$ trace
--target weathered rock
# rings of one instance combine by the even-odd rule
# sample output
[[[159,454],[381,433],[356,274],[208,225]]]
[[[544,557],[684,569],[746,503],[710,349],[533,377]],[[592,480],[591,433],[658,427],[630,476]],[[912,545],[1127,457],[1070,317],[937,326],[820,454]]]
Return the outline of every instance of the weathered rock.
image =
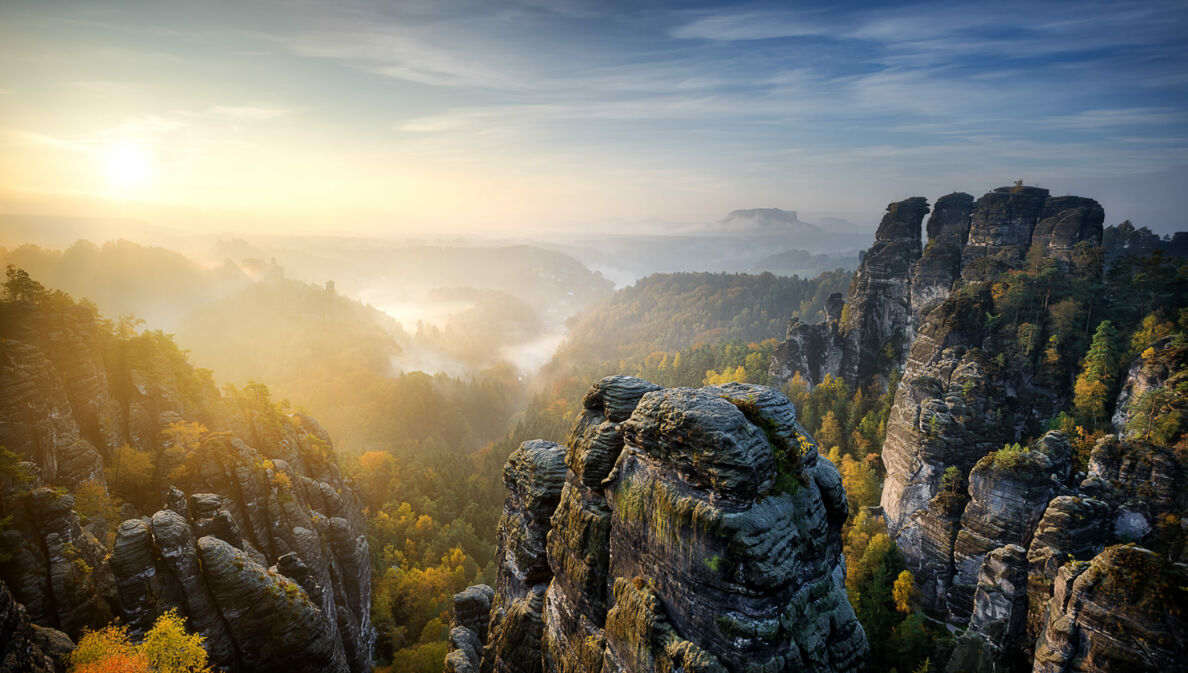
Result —
[[[473,585],[462,592],[454,595],[453,626],[468,629],[476,635],[480,644],[486,640],[488,630],[491,604],[494,594],[494,589],[486,585]]]
[[[910,278],[910,296],[915,325],[921,324],[928,311],[938,305],[950,296],[954,283],[960,276],[962,254],[968,236],[974,199],[971,195],[963,193],[953,193],[937,199],[927,224],[928,241],[921,256],[912,268]]]
[[[587,395],[585,408],[570,433],[566,461],[570,469],[557,507],[552,517],[547,550],[548,561],[554,576],[545,595],[542,657],[546,670],[569,671],[596,671],[601,667],[605,640],[603,632],[609,597],[608,575],[611,515],[602,486],[625,445],[621,427],[611,416],[621,421],[630,416],[644,394],[662,388],[648,382],[629,377],[606,377],[593,385]]]
[[[0,673],[65,673],[65,656],[75,647],[69,637],[59,631],[39,627],[30,621],[23,606],[17,602],[5,583],[0,580]]]
[[[694,389],[659,389],[632,383],[633,390],[647,388],[627,420],[598,432],[588,432],[611,419],[611,412],[593,403],[576,423],[567,459],[571,469],[555,503],[546,549],[552,581],[527,587],[525,567],[538,567],[514,551],[535,549],[532,535],[508,536],[509,523],[537,519],[523,503],[522,492],[538,492],[542,474],[558,485],[551,463],[540,456],[561,448],[541,443],[534,454],[523,448],[511,457],[506,471],[509,493],[500,533],[499,577],[481,667],[485,671],[561,671],[567,673],[772,670],[858,671],[869,647],[845,594],[840,531],[848,505],[839,473],[797,423],[794,407],[775,389],[740,383]],[[579,459],[595,447],[621,444],[614,468],[602,481],[580,477],[593,462]],[[466,641],[476,630],[458,625],[457,644],[447,657],[447,670],[471,670]],[[605,379],[591,390],[588,401],[614,388],[615,380]]]
[[[889,205],[877,231],[874,244],[862,258],[844,302],[844,310],[833,297],[827,305],[827,321],[816,325],[806,325],[793,318],[789,323],[787,334],[773,358],[769,371],[782,384],[799,372],[810,387],[821,383],[826,375],[844,378],[852,387],[861,379],[886,372],[903,358],[910,343],[912,330],[912,305],[909,273],[921,254],[921,230],[923,218],[930,210],[924,197],[914,197]]]
[[[1067,266],[1072,260],[1074,248],[1081,243],[1101,245],[1104,210],[1095,200],[1076,196],[1063,196],[1047,198],[1039,220],[1032,234],[1031,249],[1035,255],[1053,258]]]
[[[540,642],[543,628],[544,595],[552,576],[545,550],[552,515],[558,503],[566,472],[564,447],[550,442],[536,440],[523,443],[509,458],[503,474],[508,493],[497,533],[497,580],[482,670],[500,673],[532,673],[541,670]]]
[[[1062,565],[1071,559],[1085,561],[1089,560],[1103,549],[1108,539],[1109,508],[1104,502],[1095,499],[1072,496],[1057,496],[1050,501],[1034,533],[1027,557],[1029,565],[1027,584],[1028,605],[1027,628],[1024,642],[1030,645],[1035,642],[1043,626],[1044,613],[1051,598],[1056,577]]]
[[[1149,550],[1128,545],[1110,547],[1089,562],[1072,563],[1061,568],[1056,579],[1054,594],[1048,606],[1042,633],[1037,644],[1033,671],[1037,673],[1071,673],[1107,671],[1140,671],[1159,672],[1182,670],[1188,651],[1188,625],[1184,612],[1188,599],[1188,567],[1168,562]]]
[[[809,388],[824,381],[826,376],[837,377],[841,375],[841,369],[846,347],[838,316],[833,316],[824,323],[806,324],[794,317],[789,322],[784,340],[778,346],[772,357],[769,373],[779,381],[789,381],[799,373]],[[836,294],[830,298],[837,297],[840,301],[840,295]]]
[[[464,627],[456,626],[449,631],[449,644],[443,673],[476,673],[480,670],[482,650],[482,641],[474,631]]]
[[[922,254],[921,229],[923,218],[929,211],[928,201],[921,196],[890,204],[876,233],[874,244],[863,257],[847,296],[843,329],[846,341],[846,351],[843,358],[842,375],[853,387],[860,380],[885,371],[902,360],[910,344],[912,325],[911,294],[909,282],[911,268]]]
[[[13,513],[12,525],[0,533],[6,559],[0,563],[0,575],[35,624],[55,627],[77,636],[83,628],[99,628],[119,614],[135,634],[143,633],[163,611],[174,607],[205,638],[211,657],[225,670],[251,670],[249,648],[267,650],[272,644],[244,643],[229,630],[210,589],[209,566],[199,560],[194,540],[212,535],[237,548],[261,568],[273,564],[300,578],[330,636],[331,658],[355,671],[369,670],[374,634],[370,624],[370,562],[361,503],[337,469],[327,433],[309,417],[283,415],[272,404],[260,404],[246,396],[221,396],[210,377],[193,370],[173,343],[155,333],[121,340],[100,327],[92,309],[55,302],[3,302],[0,311],[0,441],[36,466],[33,490],[5,492],[5,511]],[[73,497],[39,485],[73,488],[87,480],[104,489],[104,466],[112,468],[115,448],[125,444],[158,457],[153,472],[133,498],[140,509],[162,508],[150,519],[129,519],[120,526],[110,553],[72,511]],[[195,423],[203,435],[197,451],[177,444],[172,424]],[[101,517],[92,517],[87,527],[105,534]],[[125,503],[122,515],[137,518],[136,508]],[[183,490],[198,493],[188,501]],[[268,637],[268,629],[252,636]]]
[[[1177,385],[1188,364],[1188,349],[1176,348],[1172,337],[1165,337],[1148,346],[1150,354],[1141,354],[1134,359],[1129,366],[1116,401],[1115,412],[1112,421],[1116,432],[1126,438],[1140,438],[1146,434],[1156,418],[1149,413],[1143,414],[1135,403],[1149,393]]]
[[[258,565],[245,553],[214,537],[208,536],[198,540],[197,547],[203,565],[208,586],[229,633],[236,643],[241,643],[240,658],[243,669],[253,671],[285,671],[291,673],[302,671],[349,671],[331,616],[323,613],[297,584]]]
[[[38,466],[43,483],[71,487],[88,480],[103,481],[102,458],[92,444],[81,437],[66,391],[52,362],[33,345],[0,338],[0,420],[0,444],[17,453],[26,456]]]
[[[238,658],[237,648],[232,641],[222,617],[217,611],[195,548],[195,539],[187,522],[178,513],[168,510],[161,510],[152,517],[153,540],[160,559],[158,565],[179,586],[185,614],[189,616],[190,626],[206,638],[205,645],[212,659],[234,671]]]
[[[114,578],[105,561],[106,551],[102,544],[80,524],[78,515],[72,510],[75,496],[42,486],[26,493],[10,497],[7,504],[13,516],[13,528],[0,535],[6,549],[12,549],[11,558],[0,563],[0,572],[18,600],[26,605],[30,618],[40,625],[60,629],[75,638],[86,628],[100,628],[112,619],[116,593]]]
[[[1068,474],[1071,451],[1066,438],[1061,433],[1049,432],[1033,447],[1018,452],[1004,449],[980,460],[969,477],[971,499],[962,516],[961,529],[953,546],[954,584],[947,599],[950,615],[959,622],[969,617],[972,609],[972,600],[986,556],[991,550],[1007,545],[1014,545],[1029,546],[1035,529],[1052,497]],[[1022,625],[1024,611],[1016,616]]]
[[[1048,190],[1036,187],[1017,186],[998,188],[978,199],[971,216],[969,234],[963,257],[963,276],[967,280],[982,280],[1004,268],[1020,263],[1031,242],[1032,234],[1042,213],[1049,194]]]
[[[620,577],[614,580],[615,608],[608,614],[606,629],[609,640],[602,669],[608,673],[655,671],[659,673],[675,673],[681,671],[692,673],[726,673],[727,669],[716,657],[680,636],[667,617],[661,600],[644,579],[629,580]]]

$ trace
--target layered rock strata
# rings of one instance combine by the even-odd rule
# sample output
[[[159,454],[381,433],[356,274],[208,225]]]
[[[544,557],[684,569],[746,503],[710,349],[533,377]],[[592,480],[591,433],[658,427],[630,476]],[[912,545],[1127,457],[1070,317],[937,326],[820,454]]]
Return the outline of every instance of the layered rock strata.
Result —
[[[164,611],[175,608],[191,629],[204,635],[213,662],[222,670],[369,671],[374,630],[370,624],[370,565],[362,508],[350,484],[339,473],[328,434],[311,418],[279,411],[262,387],[221,395],[208,375],[194,369],[167,336],[157,333],[123,337],[101,327],[93,310],[58,296],[39,302],[0,303],[0,442],[23,459],[18,476],[0,476],[4,509],[13,519],[0,533],[0,576],[35,625],[60,629],[72,637],[120,618],[139,636]],[[122,457],[141,455],[151,468],[138,473],[144,483],[125,495],[147,511],[145,516],[126,503],[112,542],[113,514],[78,516],[74,492],[85,485],[91,499],[106,497],[108,476],[118,474]]]
[[[480,670],[572,672],[860,670],[867,651],[865,636],[845,596],[840,530],[848,512],[839,474],[797,423],[794,407],[774,389],[738,383],[695,389],[664,389],[630,377],[610,377],[593,385],[566,448],[528,443],[511,456],[507,468],[509,495],[500,529],[500,585],[495,592]],[[559,493],[548,526],[546,552],[535,561],[523,554],[537,549],[538,528],[513,536],[519,522],[541,521],[536,511],[524,502],[544,503],[546,498],[525,498],[524,493]],[[446,662],[452,670],[467,670],[470,635],[460,633]],[[565,450],[563,480],[556,474],[554,452]],[[549,576],[535,573],[546,560]]]

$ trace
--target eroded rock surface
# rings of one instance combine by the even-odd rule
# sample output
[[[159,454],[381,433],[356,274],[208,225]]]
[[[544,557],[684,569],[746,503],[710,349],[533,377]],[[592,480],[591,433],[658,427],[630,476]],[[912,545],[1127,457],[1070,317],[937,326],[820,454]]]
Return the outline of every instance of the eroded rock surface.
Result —
[[[4,510],[14,518],[0,534],[0,576],[33,624],[60,630],[73,637],[120,617],[137,636],[167,609],[176,609],[191,629],[203,634],[213,662],[223,670],[364,671],[371,667],[370,564],[362,508],[350,484],[340,475],[326,431],[306,416],[282,413],[261,389],[221,395],[208,375],[194,369],[166,335],[155,333],[121,337],[101,326],[93,310],[61,298],[39,303],[19,301],[0,304],[0,444],[19,454],[25,476],[0,476]],[[119,514],[93,514],[84,527],[73,492],[85,486],[91,500],[109,495],[107,477],[118,472],[118,458],[132,450],[151,466]],[[193,440],[181,441],[178,429],[192,429]],[[126,519],[112,536],[115,515]]]
[[[500,529],[500,580],[495,592],[480,670],[571,672],[860,670],[869,647],[845,595],[840,532],[848,507],[837,469],[818,454],[814,443],[797,423],[795,408],[775,389],[743,384],[667,390],[629,377],[611,377],[593,385],[566,448],[540,443],[521,447],[507,463],[508,499]],[[523,553],[536,550],[537,528],[518,528],[520,522],[541,521],[525,494],[553,493],[558,492],[548,526],[546,552],[534,561]],[[470,645],[479,631],[466,625],[456,618],[457,637],[452,633],[447,670],[471,670]],[[563,480],[553,467],[557,451],[565,451]],[[472,605],[472,598],[459,593],[457,606]],[[548,576],[537,570],[547,560]]]

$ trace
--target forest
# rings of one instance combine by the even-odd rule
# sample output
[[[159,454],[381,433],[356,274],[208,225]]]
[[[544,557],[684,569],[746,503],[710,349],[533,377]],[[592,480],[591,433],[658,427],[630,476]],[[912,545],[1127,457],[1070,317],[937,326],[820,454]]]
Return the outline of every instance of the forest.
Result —
[[[505,458],[523,441],[540,438],[565,443],[589,383],[610,371],[635,376],[669,387],[707,385],[732,381],[774,384],[767,368],[788,315],[819,318],[825,296],[846,289],[850,274],[838,270],[812,279],[713,274],[653,274],[572,318],[570,338],[531,385],[504,364],[462,379],[419,372],[386,373],[402,346],[375,310],[324,289],[284,280],[255,284],[223,301],[241,302],[237,320],[222,320],[227,309],[197,311],[183,327],[213,340],[212,353],[229,352],[232,343],[251,343],[222,368],[254,377],[245,387],[226,386],[224,396],[279,419],[312,407],[336,432],[340,461],[357,489],[366,515],[373,577],[372,623],[378,632],[376,658],[384,671],[437,671],[445,654],[454,594],[472,584],[494,582],[494,534],[505,492],[500,475]],[[1111,253],[1105,248],[1080,247],[1067,270],[1042,257],[960,292],[957,311],[979,316],[984,347],[999,367],[1023,361],[1073,393],[1047,424],[995,455],[995,460],[1012,461],[1043,429],[1060,428],[1072,438],[1080,470],[1096,441],[1108,431],[1124,369],[1136,356],[1172,371],[1170,386],[1146,392],[1137,404],[1143,437],[1172,448],[1175,459],[1188,467],[1188,357],[1188,266],[1158,250],[1149,255]],[[946,661],[955,645],[951,633],[917,604],[915,580],[874,511],[879,502],[884,469],[879,455],[900,371],[886,371],[855,387],[830,377],[813,387],[798,375],[782,386],[805,427],[840,471],[853,514],[845,524],[846,588],[876,656],[875,671],[929,670],[929,661]],[[81,520],[110,544],[121,516],[155,506],[142,484],[166,481],[187,488],[187,463],[212,434],[202,423],[179,421],[165,429],[167,451],[155,453],[119,447],[106,476],[107,487],[83,482],[74,491]],[[47,311],[82,311],[94,317],[121,359],[151,358],[163,349],[182,373],[188,357],[164,332],[145,330],[137,319],[103,320],[92,305],[49,290],[23,270],[10,265],[6,285],[5,324],[16,324],[10,314],[33,301]],[[1162,536],[1173,557],[1184,554],[1184,535],[1177,522],[1166,520]],[[206,369],[185,377],[197,405],[212,381]],[[944,488],[959,492],[962,476],[946,474]],[[1107,241],[1124,238],[1110,229]]]

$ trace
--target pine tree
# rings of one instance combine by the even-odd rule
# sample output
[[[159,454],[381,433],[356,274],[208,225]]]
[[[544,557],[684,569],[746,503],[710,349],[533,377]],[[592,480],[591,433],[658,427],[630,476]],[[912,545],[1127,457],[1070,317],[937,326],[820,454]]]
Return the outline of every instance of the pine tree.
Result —
[[[1083,422],[1095,430],[1106,419],[1109,401],[1114,389],[1117,373],[1116,332],[1111,322],[1107,320],[1098,325],[1074,386],[1074,407]]]

